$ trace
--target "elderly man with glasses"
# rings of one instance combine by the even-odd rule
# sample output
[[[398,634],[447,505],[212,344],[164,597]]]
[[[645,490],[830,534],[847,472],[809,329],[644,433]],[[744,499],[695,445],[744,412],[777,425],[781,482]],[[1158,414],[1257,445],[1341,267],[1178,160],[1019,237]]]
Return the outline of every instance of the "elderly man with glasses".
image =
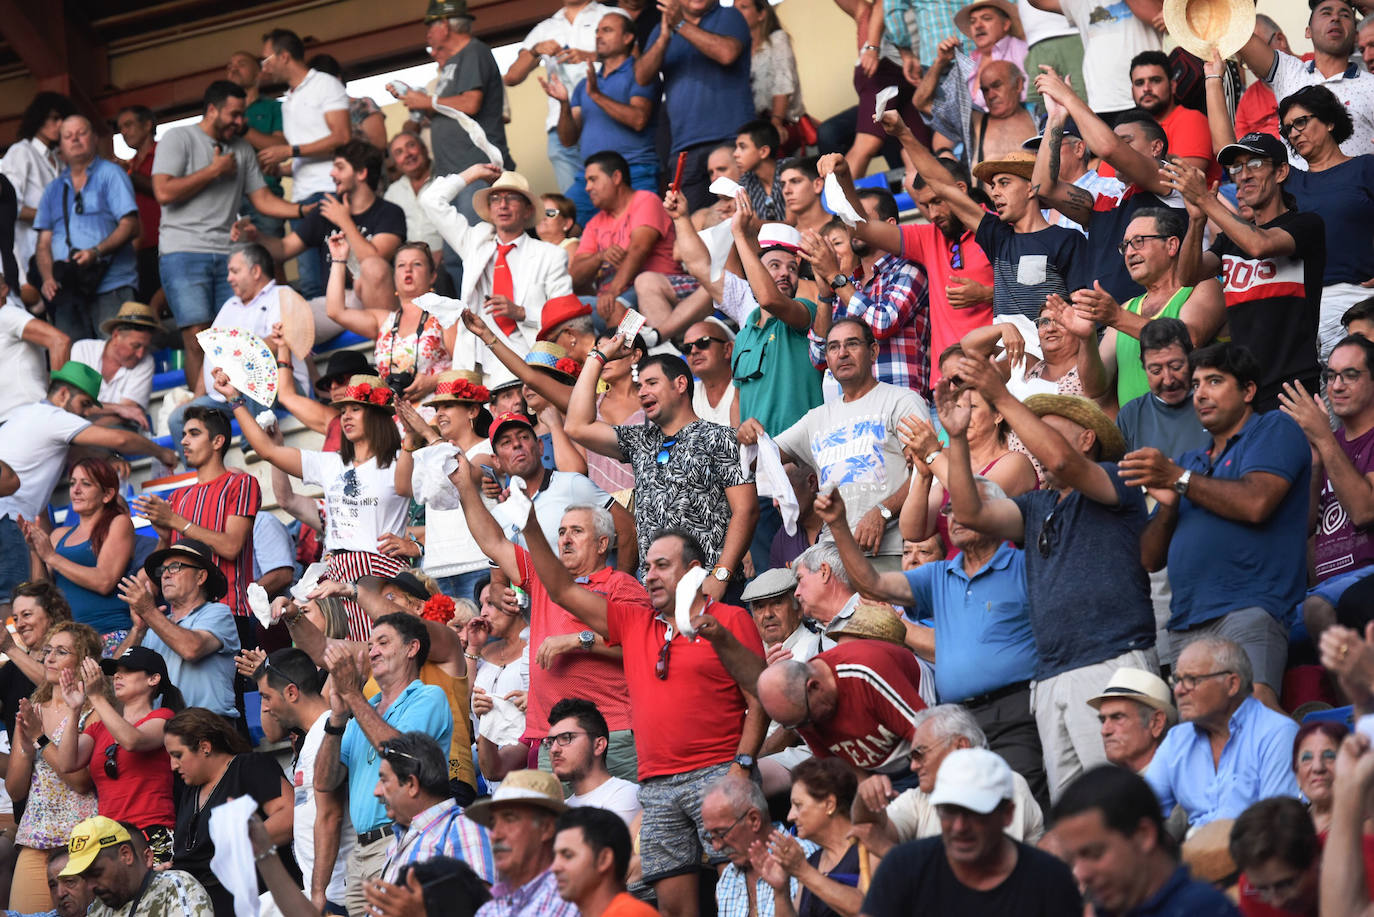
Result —
[[[1143,775],[1160,801],[1162,815],[1167,818],[1176,802],[1186,812],[1190,831],[1217,819],[1236,818],[1257,800],[1278,796],[1299,797],[1299,791],[1291,765],[1293,744],[1299,727],[1294,720],[1263,705],[1252,693],[1253,676],[1248,655],[1240,645],[1228,639],[1203,635],[1185,646],[1170,677],[1181,723],[1171,729]]]

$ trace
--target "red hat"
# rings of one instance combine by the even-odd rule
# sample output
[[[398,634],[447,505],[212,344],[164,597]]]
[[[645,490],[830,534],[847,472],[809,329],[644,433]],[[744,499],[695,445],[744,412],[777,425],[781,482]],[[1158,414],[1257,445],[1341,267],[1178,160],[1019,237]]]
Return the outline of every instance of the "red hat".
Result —
[[[510,425],[524,426],[534,432],[534,424],[527,414],[515,412],[506,412],[501,414],[491,423],[488,434],[488,439],[494,443],[504,428]]]
[[[582,302],[580,298],[572,293],[550,299],[543,306],[541,326],[536,339],[542,341],[549,339],[552,332],[559,326],[571,320],[592,314],[592,307]]]

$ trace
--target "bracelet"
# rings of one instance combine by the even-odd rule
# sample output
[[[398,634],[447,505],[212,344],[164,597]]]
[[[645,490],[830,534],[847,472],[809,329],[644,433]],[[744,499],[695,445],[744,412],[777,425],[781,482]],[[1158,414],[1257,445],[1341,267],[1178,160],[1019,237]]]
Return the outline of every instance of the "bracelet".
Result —
[[[277,848],[273,846],[254,856],[254,864],[259,863],[266,859],[277,855]]]
[[[876,53],[880,51],[879,47],[875,45],[870,44],[866,44],[862,47],[861,52],[872,51]]]
[[[481,657],[480,655],[464,652],[464,656],[468,659],[477,661],[481,662]]]
[[[185,526],[181,530],[182,535],[186,535],[193,523],[192,521],[188,520]]]
[[[277,360],[275,365],[279,368],[290,369],[292,368],[292,364],[287,361]]]
[[[303,203],[298,203],[298,219],[303,218]]]
[[[599,359],[604,364],[609,361],[605,354],[598,349],[593,348],[589,354],[589,358],[594,357]]]
[[[1222,75],[1205,75],[1205,80],[1222,80]]]
[[[940,450],[936,450],[925,456],[924,460],[927,465],[932,465],[935,460],[940,454]]]
[[[339,259],[331,258],[331,263],[336,264],[346,264],[348,259]]]

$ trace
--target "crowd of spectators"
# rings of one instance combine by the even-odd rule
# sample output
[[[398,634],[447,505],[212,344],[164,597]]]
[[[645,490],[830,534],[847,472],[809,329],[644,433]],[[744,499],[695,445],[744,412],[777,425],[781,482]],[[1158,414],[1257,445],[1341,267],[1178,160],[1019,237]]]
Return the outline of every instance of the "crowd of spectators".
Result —
[[[0,399],[0,897],[11,914],[228,917],[264,906],[286,917],[749,915],[1348,915],[1374,912],[1374,533],[1374,29],[1366,0],[1311,0],[1305,59],[1263,14],[1232,62],[1192,58],[1154,0],[1099,6],[1080,0],[835,0],[853,22],[855,106],[819,120],[808,111],[793,43],[767,0],[567,0],[530,31],[503,74],[464,0],[429,0],[423,39],[439,70],[430,86],[387,85],[409,116],[391,137],[376,103],[347,95],[339,62],[276,28],[205,88],[202,119],[156,134],[157,113],[132,106],[104,125],[59,93],[35,95],[0,166],[0,359],[12,368]],[[505,88],[538,79],[553,187],[536,188],[510,157]],[[277,397],[265,399],[198,342],[206,330],[255,335],[275,359]],[[185,397],[156,412],[154,361],[179,350]],[[143,457],[180,479],[131,489]],[[121,132],[132,159],[102,157],[110,128]]]

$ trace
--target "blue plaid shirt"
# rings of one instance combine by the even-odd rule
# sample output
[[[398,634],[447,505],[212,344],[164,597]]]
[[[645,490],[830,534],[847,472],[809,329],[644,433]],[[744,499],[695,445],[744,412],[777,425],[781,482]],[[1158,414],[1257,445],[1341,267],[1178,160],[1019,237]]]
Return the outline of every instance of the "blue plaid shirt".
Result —
[[[719,877],[716,888],[718,917],[775,917],[774,890],[762,877],[755,875],[754,879],[755,911],[751,913],[748,887],[745,875],[733,862],[728,862]],[[819,847],[809,840],[798,839],[805,857],[810,857]],[[789,880],[789,897],[795,899],[798,889],[798,880],[792,876]],[[775,829],[784,830],[784,825],[774,824]]]
[[[406,865],[444,855],[466,862],[480,878],[490,884],[497,879],[488,831],[464,815],[462,810],[453,799],[447,799],[415,815],[405,829],[396,823],[391,826],[394,836],[389,846],[382,878],[389,883],[399,884],[399,877]]]
[[[832,322],[851,317],[863,321],[871,328],[880,348],[874,370],[877,380],[917,391],[925,398],[930,395],[930,314],[927,276],[919,264],[885,253],[874,262],[872,275],[864,281],[851,277],[856,287],[847,304],[838,299],[832,308]],[[826,369],[824,339],[808,330],[811,360],[818,369]]]
[[[494,885],[491,890],[493,898],[479,908],[475,917],[581,917],[576,903],[563,900],[558,894],[555,878],[550,869],[524,885],[513,889],[503,881]]]

